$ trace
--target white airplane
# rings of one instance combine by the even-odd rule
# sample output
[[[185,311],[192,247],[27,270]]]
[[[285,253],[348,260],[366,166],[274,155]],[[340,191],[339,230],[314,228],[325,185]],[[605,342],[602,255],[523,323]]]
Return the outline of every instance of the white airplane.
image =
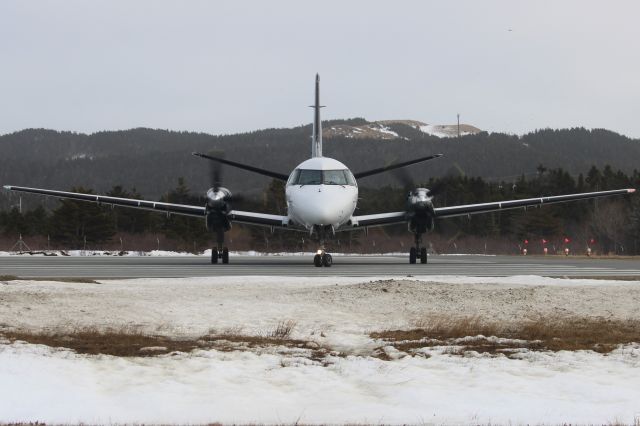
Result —
[[[322,130],[320,116],[319,87],[319,76],[316,75],[313,131],[312,140],[312,157],[301,163],[288,175],[275,172],[221,158],[199,153],[192,154],[213,161],[260,174],[286,182],[287,216],[235,210],[231,208],[232,192],[216,184],[206,192],[206,204],[202,206],[176,204],[52,190],[6,185],[6,190],[133,208],[204,218],[208,230],[216,233],[217,245],[212,250],[211,263],[229,263],[229,250],[224,245],[224,235],[230,228],[232,223],[238,223],[305,232],[316,237],[319,247],[314,258],[314,266],[332,266],[332,256],[325,251],[325,241],[338,231],[351,231],[401,223],[407,223],[409,231],[414,234],[415,245],[409,251],[409,263],[427,263],[427,250],[422,245],[422,234],[434,229],[436,220],[457,216],[465,216],[489,212],[633,193],[636,189],[623,189],[495,202],[434,208],[432,192],[426,188],[415,188],[407,194],[405,211],[353,216],[358,200],[357,179],[430,160],[442,156],[437,154],[353,174],[342,162],[322,156]]]

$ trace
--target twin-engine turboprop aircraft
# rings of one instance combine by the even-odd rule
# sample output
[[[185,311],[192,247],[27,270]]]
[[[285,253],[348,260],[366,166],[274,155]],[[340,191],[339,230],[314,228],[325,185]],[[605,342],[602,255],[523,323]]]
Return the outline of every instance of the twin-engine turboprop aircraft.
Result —
[[[229,251],[224,242],[224,236],[234,222],[239,223],[306,232],[316,237],[319,247],[314,258],[314,266],[332,266],[332,256],[325,251],[325,241],[336,232],[348,231],[407,222],[409,231],[414,234],[415,245],[409,251],[409,263],[427,263],[427,250],[422,245],[422,234],[434,229],[436,220],[452,217],[519,208],[633,193],[636,189],[624,189],[455,206],[436,208],[433,204],[433,194],[428,188],[415,188],[407,194],[405,211],[354,216],[358,195],[357,179],[441,157],[437,154],[358,173],[352,173],[342,162],[322,156],[322,132],[320,116],[319,79],[316,75],[312,146],[312,157],[301,163],[288,175],[270,171],[218,157],[197,153],[192,154],[206,159],[260,174],[286,182],[287,215],[277,215],[236,210],[232,209],[232,192],[216,183],[206,194],[206,204],[202,206],[176,204],[15,186],[4,186],[8,190],[141,209],[205,218],[206,228],[216,234],[217,246],[212,250],[211,263],[229,263]]]

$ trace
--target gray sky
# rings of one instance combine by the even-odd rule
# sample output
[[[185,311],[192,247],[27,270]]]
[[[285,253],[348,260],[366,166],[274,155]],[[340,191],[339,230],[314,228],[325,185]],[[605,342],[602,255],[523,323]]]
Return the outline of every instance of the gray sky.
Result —
[[[407,118],[438,124],[454,123],[457,111],[464,121],[486,130],[524,133],[538,128],[583,126],[607,128],[634,137],[640,137],[640,1],[625,1],[330,1],[117,1],[41,1],[3,0],[0,4],[0,130],[2,134],[32,126],[86,132],[137,127],[228,133],[271,127],[287,127],[311,122],[314,73],[321,74],[323,118],[365,117],[369,120]]]

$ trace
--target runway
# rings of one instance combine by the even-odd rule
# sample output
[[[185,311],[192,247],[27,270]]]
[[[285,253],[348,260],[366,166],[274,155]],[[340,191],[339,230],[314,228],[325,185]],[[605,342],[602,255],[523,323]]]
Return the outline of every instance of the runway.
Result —
[[[429,256],[429,264],[409,265],[406,256],[345,256],[335,255],[333,266],[329,268],[312,266],[312,256],[281,256],[277,255],[261,256],[232,255],[229,265],[211,265],[207,256],[133,256],[129,257],[101,256],[46,257],[42,256],[0,256],[0,275],[12,275],[24,278],[132,278],[222,276],[302,276],[306,277],[323,276],[411,276],[434,275],[492,276],[534,275],[554,277],[636,277],[640,280],[640,259],[605,259],[551,256],[547,257],[452,255]]]

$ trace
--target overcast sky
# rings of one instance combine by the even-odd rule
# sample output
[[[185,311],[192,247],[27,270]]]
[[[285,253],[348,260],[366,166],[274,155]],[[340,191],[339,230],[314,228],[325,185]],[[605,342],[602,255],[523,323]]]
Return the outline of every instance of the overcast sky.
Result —
[[[538,128],[601,127],[640,138],[640,2],[634,1],[339,1],[115,1],[43,1],[1,0],[0,5],[0,134],[31,127],[87,132],[138,127],[228,133],[271,127],[288,127],[311,122],[314,74],[321,74],[323,118],[414,119],[437,124],[454,123],[459,111],[462,121],[487,130],[522,134]]]

